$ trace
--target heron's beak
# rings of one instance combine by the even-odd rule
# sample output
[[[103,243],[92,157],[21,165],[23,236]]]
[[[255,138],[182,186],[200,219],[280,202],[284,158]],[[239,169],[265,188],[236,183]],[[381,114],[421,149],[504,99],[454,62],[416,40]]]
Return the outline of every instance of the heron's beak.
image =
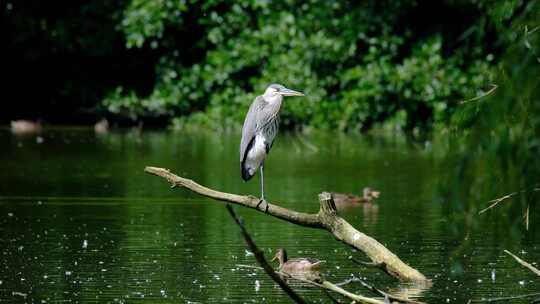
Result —
[[[280,94],[284,96],[306,96],[303,93],[289,89],[283,89],[279,91],[279,95]]]

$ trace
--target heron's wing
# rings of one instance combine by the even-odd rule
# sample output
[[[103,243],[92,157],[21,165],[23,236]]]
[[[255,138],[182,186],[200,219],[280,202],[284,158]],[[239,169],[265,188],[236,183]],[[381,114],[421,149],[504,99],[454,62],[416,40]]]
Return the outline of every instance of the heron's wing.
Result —
[[[243,163],[247,152],[252,142],[255,137],[257,129],[257,114],[264,106],[265,102],[262,96],[257,96],[251,105],[246,116],[243,127],[240,148],[240,162]]]
[[[279,126],[279,112],[281,105],[281,101],[276,102],[268,103],[265,102],[264,106],[257,113],[257,124],[256,133],[261,132],[264,136],[266,147],[266,153],[268,153],[273,144],[274,139],[277,134]]]

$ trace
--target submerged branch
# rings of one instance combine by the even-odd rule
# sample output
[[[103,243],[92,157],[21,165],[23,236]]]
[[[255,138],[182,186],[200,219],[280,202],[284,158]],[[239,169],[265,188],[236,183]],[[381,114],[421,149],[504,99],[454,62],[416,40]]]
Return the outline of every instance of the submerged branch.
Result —
[[[529,263],[521,259],[507,250],[505,250],[503,251],[512,257],[519,263],[530,270],[537,275],[540,276],[540,270],[539,270]]]
[[[166,169],[154,167],[146,167],[145,172],[164,178],[174,187],[180,186],[207,197],[217,200],[239,205],[257,210],[268,215],[302,226],[327,230],[337,239],[365,253],[371,260],[375,264],[381,266],[385,272],[400,280],[420,283],[429,285],[430,281],[421,273],[403,262],[394,254],[376,240],[369,236],[357,230],[345,220],[338,215],[333,199],[330,193],[323,192],[319,195],[320,205],[320,209],[318,213],[314,214],[298,212],[268,203],[267,213],[263,207],[259,205],[259,199],[252,196],[239,195],[217,191],[203,186],[191,180],[180,177],[172,173]]]

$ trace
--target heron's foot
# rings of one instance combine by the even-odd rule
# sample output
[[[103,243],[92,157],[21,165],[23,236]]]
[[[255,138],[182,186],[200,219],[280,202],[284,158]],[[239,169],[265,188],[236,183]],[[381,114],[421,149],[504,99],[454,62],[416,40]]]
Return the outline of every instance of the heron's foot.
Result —
[[[262,207],[265,211],[266,214],[268,212],[268,208],[269,206],[267,202],[264,198],[260,198],[258,204],[256,206],[258,210],[260,205],[261,207],[262,205]]]

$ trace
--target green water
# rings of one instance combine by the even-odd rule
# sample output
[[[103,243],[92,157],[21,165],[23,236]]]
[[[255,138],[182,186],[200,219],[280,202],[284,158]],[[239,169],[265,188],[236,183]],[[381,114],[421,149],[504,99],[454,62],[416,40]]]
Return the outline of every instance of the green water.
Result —
[[[181,189],[171,189],[162,179],[144,174],[145,165],[161,166],[213,188],[229,192],[259,195],[258,177],[247,183],[241,181],[238,160],[239,136],[234,134],[189,134],[128,131],[97,135],[90,130],[49,130],[40,135],[17,137],[5,130],[0,131],[0,302],[13,303],[105,302],[198,303],[231,303],[290,302],[281,290],[261,271],[237,265],[256,265],[254,258],[246,251],[242,237],[222,204],[205,199]],[[340,213],[357,228],[375,238],[434,281],[430,289],[400,284],[379,270],[353,264],[349,259],[367,260],[363,255],[336,241],[326,232],[296,226],[244,208],[236,207],[257,244],[271,257],[276,248],[285,247],[291,256],[309,256],[325,260],[324,275],[329,281],[340,282],[352,276],[361,277],[381,289],[409,294],[429,303],[465,303],[472,298],[509,296],[540,291],[539,279],[502,252],[507,248],[529,262],[540,262],[539,232],[533,215],[528,233],[519,227],[505,225],[505,213],[495,211],[463,221],[459,209],[450,207],[449,191],[459,191],[459,185],[449,185],[452,173],[450,156],[429,144],[409,143],[399,136],[279,135],[264,170],[268,200],[299,211],[314,212],[318,210],[317,194],[323,191],[357,193],[366,185],[382,192],[375,205],[346,208]],[[313,302],[330,302],[322,291],[300,284],[292,283],[297,292]],[[347,290],[372,295],[359,285],[349,284]]]

